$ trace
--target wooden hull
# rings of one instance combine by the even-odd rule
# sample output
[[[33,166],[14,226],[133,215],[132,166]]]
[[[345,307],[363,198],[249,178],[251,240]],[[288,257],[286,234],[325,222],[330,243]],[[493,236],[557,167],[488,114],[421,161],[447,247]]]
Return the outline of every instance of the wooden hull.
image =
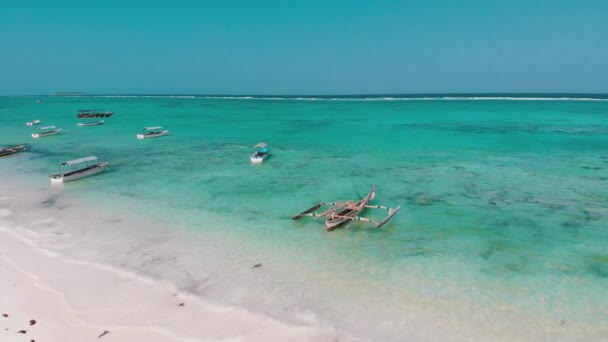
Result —
[[[154,138],[167,135],[169,132],[168,130],[164,130],[166,131],[148,133],[146,134],[137,134],[137,139],[141,139]]]
[[[53,131],[41,133],[33,133],[32,136],[34,138],[38,138],[50,136],[60,134],[62,130],[63,129],[58,129]]]
[[[368,194],[364,198],[359,201],[353,206],[345,209],[339,212],[334,215],[330,216],[325,222],[327,232],[332,231],[342,224],[346,222],[351,222],[364,210],[366,205],[375,197],[375,185]]]
[[[104,162],[104,163],[91,167],[73,172],[63,174],[59,174],[50,176],[51,183],[61,183],[75,180],[94,175],[102,172],[106,170],[109,166],[109,162]]]
[[[0,150],[0,157],[3,157],[15,154],[22,152],[26,150],[25,145],[20,145],[9,148],[1,149]]]
[[[337,228],[340,225],[346,222],[350,222],[351,220],[344,218],[333,219],[329,218],[331,219],[326,220],[325,225],[326,223],[326,231],[330,232]],[[353,216],[357,216],[359,213],[360,212],[356,212]]]
[[[111,116],[115,113],[111,112],[108,112],[110,113],[102,113],[84,114],[77,114],[77,117],[80,118],[92,118],[109,117]]]

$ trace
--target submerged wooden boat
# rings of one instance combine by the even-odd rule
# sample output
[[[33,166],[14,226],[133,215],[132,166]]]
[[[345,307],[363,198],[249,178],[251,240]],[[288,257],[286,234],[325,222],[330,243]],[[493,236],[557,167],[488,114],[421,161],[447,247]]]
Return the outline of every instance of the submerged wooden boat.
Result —
[[[109,112],[101,110],[82,109],[78,109],[77,117],[82,118],[91,118],[108,117],[112,116],[115,112]]]
[[[62,129],[58,129],[54,126],[46,126],[48,127],[43,127],[39,128],[40,133],[39,131],[38,133],[33,133],[32,136],[33,138],[37,138],[49,136],[59,134],[62,132]]]
[[[26,125],[28,126],[32,126],[40,124],[42,122],[39,120],[34,120],[30,122],[27,122]]]
[[[22,152],[26,150],[25,144],[20,144],[22,145],[18,145],[2,149],[0,149],[0,157],[3,157],[15,154]]]
[[[293,220],[297,220],[305,216],[309,216],[317,218],[326,218],[325,225],[327,231],[332,231],[342,224],[348,222],[359,221],[370,222],[379,228],[386,224],[399,210],[400,206],[394,208],[390,208],[386,206],[376,205],[369,205],[369,203],[375,196],[376,187],[374,185],[369,193],[363,198],[358,201],[334,202],[327,203],[321,202],[299,214],[292,217]],[[388,210],[388,216],[379,222],[372,219],[366,218],[359,216],[366,208],[381,209]],[[320,214],[315,212],[325,205],[330,205],[332,206]]]
[[[145,127],[142,129],[148,133],[137,134],[137,139],[154,138],[166,135],[170,132],[167,130],[160,130],[163,128],[160,126],[154,126],[152,127]]]
[[[269,157],[270,153],[270,151],[266,143],[258,143],[258,144],[254,146],[255,151],[254,152],[250,157],[250,159],[251,163],[255,164],[259,164]]]
[[[348,222],[353,220],[364,210],[366,205],[375,197],[375,191],[377,187],[373,186],[370,192],[362,199],[355,203],[351,202],[347,202],[345,206],[339,211],[333,211],[329,216],[325,222],[326,227],[327,231],[331,231],[343,223]]]
[[[98,158],[94,156],[89,156],[87,157],[81,158],[64,162],[65,163],[60,164],[60,173],[55,175],[50,176],[50,181],[53,183],[60,183],[74,180],[97,174],[106,170],[109,166],[109,162],[99,163]]]
[[[80,122],[76,125],[83,127],[81,126],[93,126],[102,125],[104,124],[104,120],[99,120],[101,121],[87,122]]]

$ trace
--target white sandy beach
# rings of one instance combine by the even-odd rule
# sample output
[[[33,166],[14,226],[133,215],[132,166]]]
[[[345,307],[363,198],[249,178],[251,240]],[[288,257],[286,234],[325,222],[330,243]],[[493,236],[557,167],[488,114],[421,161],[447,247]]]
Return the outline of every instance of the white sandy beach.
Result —
[[[7,341],[128,341],[250,341],[288,340],[292,341],[331,340],[330,336],[325,336],[308,328],[289,326],[265,317],[255,316],[237,308],[217,308],[189,296],[178,294],[171,285],[142,278],[104,266],[69,259],[37,247],[34,242],[4,227],[0,231],[0,276],[1,312],[9,317],[0,317],[0,340]],[[31,319],[37,322],[33,325],[28,324]],[[25,334],[17,332],[25,330]],[[100,337],[105,331],[109,332]]]

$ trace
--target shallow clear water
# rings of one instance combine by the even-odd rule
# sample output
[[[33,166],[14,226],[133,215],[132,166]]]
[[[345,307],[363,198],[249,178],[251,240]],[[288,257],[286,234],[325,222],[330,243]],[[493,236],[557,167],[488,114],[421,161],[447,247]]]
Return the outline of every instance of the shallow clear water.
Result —
[[[386,308],[409,305],[401,296],[413,293],[439,301],[474,303],[491,311],[507,306],[519,314],[557,322],[572,321],[602,325],[608,321],[608,175],[608,101],[421,100],[411,101],[374,100],[229,99],[162,97],[46,97],[41,104],[31,97],[0,97],[0,133],[2,145],[29,142],[30,153],[0,160],[0,171],[24,179],[45,180],[63,161],[93,154],[113,165],[109,173],[65,185],[62,191],[69,197],[96,201],[99,205],[176,223],[163,229],[177,229],[261,253],[323,284],[352,284],[353,290],[341,288],[341,296],[373,297],[383,292]],[[381,231],[359,223],[327,234],[321,221],[306,219],[294,223],[290,217],[318,202],[361,198],[374,183],[378,188],[375,203],[403,208]],[[76,127],[78,108],[103,108],[117,112],[102,126]],[[36,119],[65,129],[67,134],[34,140],[24,122]],[[261,141],[269,143],[272,155],[262,166],[249,165],[251,147]],[[141,141],[134,138],[142,127],[158,125],[170,130],[170,136]],[[369,216],[380,218],[383,213],[368,210]]]

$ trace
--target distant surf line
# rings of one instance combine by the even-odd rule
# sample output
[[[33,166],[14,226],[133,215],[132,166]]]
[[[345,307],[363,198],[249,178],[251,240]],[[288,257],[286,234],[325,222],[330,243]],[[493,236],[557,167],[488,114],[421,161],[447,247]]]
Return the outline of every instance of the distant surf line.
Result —
[[[461,95],[425,95],[419,96],[411,95],[379,96],[369,95],[351,95],[333,96],[329,95],[299,96],[245,95],[240,96],[230,95],[178,95],[160,94],[156,95],[136,94],[103,94],[93,95],[82,94],[80,95],[49,95],[49,97],[108,98],[165,98],[188,99],[240,100],[264,100],[287,101],[608,101],[608,95],[600,94],[596,96],[557,96],[537,96],[525,94],[521,96],[515,96],[477,95],[473,96]]]

